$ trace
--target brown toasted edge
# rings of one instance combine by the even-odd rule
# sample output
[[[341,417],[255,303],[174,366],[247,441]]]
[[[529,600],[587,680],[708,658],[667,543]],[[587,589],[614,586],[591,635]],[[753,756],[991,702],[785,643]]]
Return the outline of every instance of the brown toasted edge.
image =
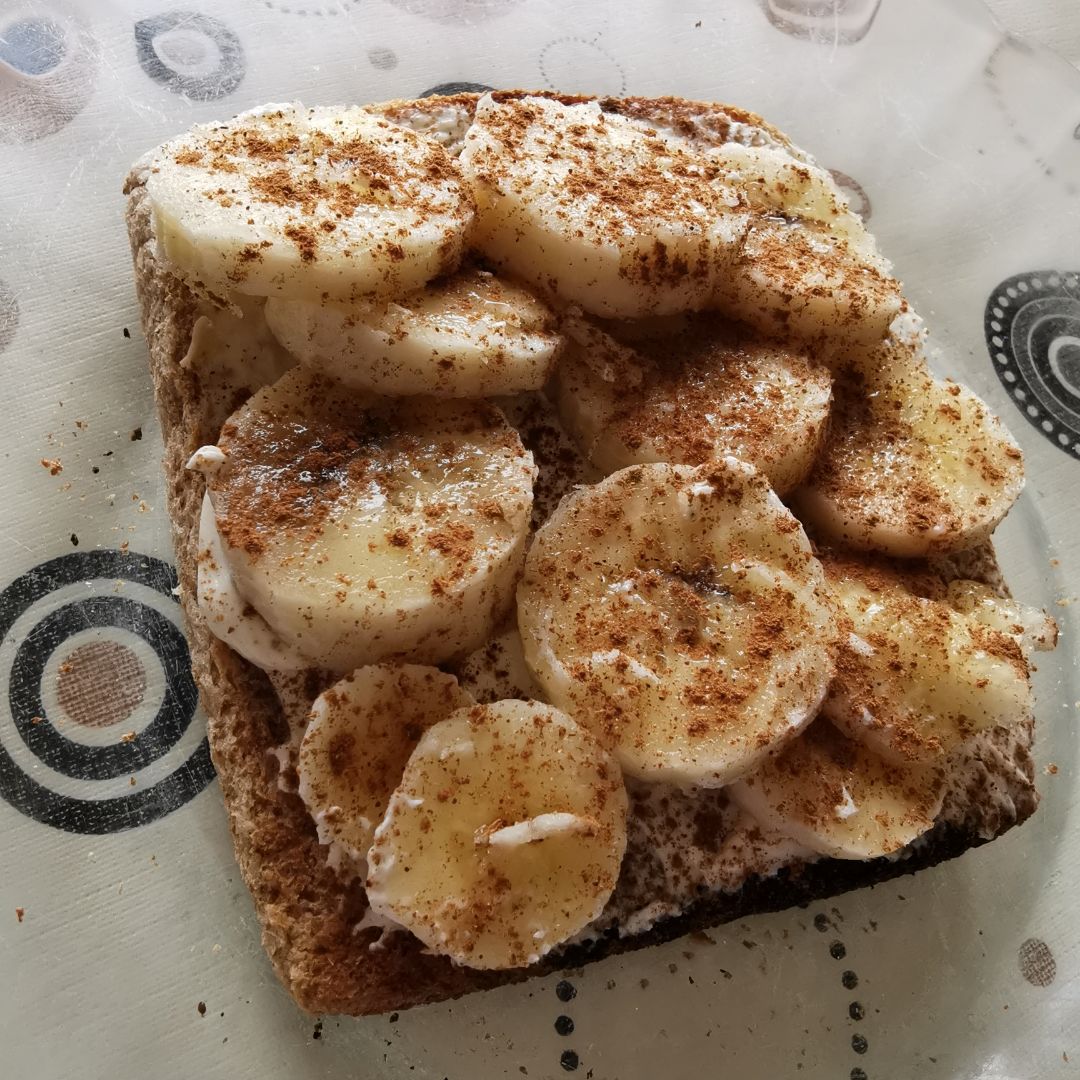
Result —
[[[262,943],[279,978],[302,1008],[313,1013],[372,1014],[443,1000],[643,947],[749,915],[800,905],[924,869],[979,845],[1026,819],[1035,810],[1034,767],[1024,745],[1018,759],[1025,781],[1012,792],[1012,813],[998,813],[991,821],[978,812],[961,826],[941,822],[906,859],[855,862],[827,859],[748,880],[738,892],[704,894],[678,916],[661,920],[645,933],[619,938],[617,928],[588,943],[569,946],[527,970],[485,972],[458,967],[445,958],[425,954],[418,940],[404,934],[391,934],[384,945],[372,949],[378,930],[353,931],[366,905],[361,889],[348,889],[327,866],[311,820],[298,798],[279,792],[268,751],[280,744],[285,727],[278,702],[266,676],[211,635],[195,601],[198,523],[205,483],[183,467],[193,449],[218,437],[207,421],[213,388],[200,386],[197,376],[180,364],[188,350],[197,307],[195,294],[158,258],[144,186],[145,171],[137,166],[126,180],[127,220],[144,331],[164,441],[168,503],[193,671],[207,717],[211,754],[219,776],[238,863],[262,926]],[[1003,587],[989,545],[962,569],[996,587]],[[1021,726],[1030,741],[1031,721]]]

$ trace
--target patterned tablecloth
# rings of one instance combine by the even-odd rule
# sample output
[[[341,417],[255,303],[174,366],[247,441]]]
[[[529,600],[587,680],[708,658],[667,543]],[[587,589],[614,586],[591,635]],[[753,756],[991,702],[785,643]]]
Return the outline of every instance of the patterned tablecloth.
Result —
[[[755,0],[572,4],[540,0],[5,0],[0,6],[0,415],[4,428],[0,572],[0,1075],[23,1078],[172,1076],[433,1077],[657,1076],[1062,1077],[1080,1073],[1080,801],[1077,796],[1075,599],[1080,576],[1080,72],[999,30],[976,0]],[[1000,550],[1014,588],[1062,620],[1062,647],[1040,665],[1038,759],[1044,803],[1035,820],[987,848],[920,876],[518,987],[387,1018],[318,1021],[300,1014],[277,984],[261,951],[250,901],[235,868],[179,627],[158,463],[160,450],[122,220],[121,178],[136,155],[180,129],[269,100],[374,100],[478,84],[694,96],[733,101],[765,113],[836,171],[890,254],[943,349],[938,364],[990,400],[1022,441],[1029,461],[1029,488],[1000,532]]]

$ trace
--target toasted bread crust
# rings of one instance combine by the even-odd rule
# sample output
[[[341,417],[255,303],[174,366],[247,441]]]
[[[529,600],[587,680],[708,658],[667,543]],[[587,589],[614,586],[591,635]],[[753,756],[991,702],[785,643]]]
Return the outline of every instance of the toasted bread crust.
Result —
[[[425,954],[416,938],[394,933],[372,950],[378,929],[353,930],[367,903],[361,887],[348,888],[327,865],[311,819],[298,797],[278,790],[276,765],[267,753],[284,740],[287,725],[269,679],[211,634],[196,603],[198,523],[205,482],[183,466],[195,448],[218,438],[209,418],[214,413],[214,389],[180,364],[189,348],[198,300],[160,258],[155,244],[142,171],[137,167],[126,180],[127,218],[143,325],[165,445],[164,464],[181,594],[194,675],[208,719],[209,741],[228,816],[238,862],[261,922],[263,944],[281,981],[301,1007],[313,1013],[370,1014],[451,998],[663,941],[726,921],[807,902],[907,874],[951,858],[1026,819],[1037,805],[1030,754],[1031,720],[1022,722],[1006,808],[973,806],[961,825],[940,823],[904,859],[851,862],[826,859],[766,878],[751,878],[739,891],[699,897],[680,916],[661,920],[645,933],[620,937],[616,930],[588,944],[567,947],[526,971],[487,972],[458,967],[446,958]],[[1004,586],[988,545],[946,572],[976,577],[999,589]],[[629,99],[622,107],[641,115],[677,106],[677,99]],[[787,146],[787,140],[750,113],[727,109],[732,119],[759,126]],[[425,102],[394,102],[378,108],[390,117],[399,109],[430,106]],[[471,108],[475,94],[433,100]]]

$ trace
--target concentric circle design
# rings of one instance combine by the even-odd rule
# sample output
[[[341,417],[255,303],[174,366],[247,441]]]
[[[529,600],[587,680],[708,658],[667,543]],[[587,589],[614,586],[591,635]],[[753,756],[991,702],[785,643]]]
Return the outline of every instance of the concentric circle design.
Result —
[[[17,3],[0,12],[0,143],[29,143],[60,130],[82,111],[94,91],[100,47],[83,20],[63,3],[52,3],[47,15],[37,6],[25,6]],[[0,348],[2,344],[2,312],[0,308]]]
[[[620,63],[594,41],[568,35],[546,44],[540,54],[538,63],[541,77],[550,89],[565,92],[585,92],[598,94],[621,95],[626,91],[625,73]]]
[[[996,288],[987,302],[984,324],[987,343],[997,374],[1016,405],[1030,424],[1061,450],[1080,460],[1080,275],[1074,272],[1040,271],[1014,275]]]
[[[423,91],[417,96],[422,99],[433,96],[452,95],[463,93],[484,93],[495,88],[488,85],[474,82],[457,81],[441,83]]]
[[[0,678],[5,684],[10,717],[0,716],[0,796],[30,818],[70,832],[100,834],[149,823],[177,809],[208,785],[214,775],[207,742],[191,724],[198,703],[186,645],[176,620],[175,575],[170,566],[154,558],[121,551],[91,551],[60,556],[22,575],[0,593]]]
[[[60,666],[56,681],[58,702],[66,717],[74,723],[87,728],[108,727],[125,721],[144,699],[147,688],[146,671],[139,658],[130,647],[115,641],[96,641],[74,648]]]
[[[229,27],[218,19],[198,12],[175,10],[146,18],[135,24],[134,31],[138,61],[147,75],[173,92],[189,99],[201,101],[217,100],[230,94],[241,84],[246,68],[244,51],[239,38]]]

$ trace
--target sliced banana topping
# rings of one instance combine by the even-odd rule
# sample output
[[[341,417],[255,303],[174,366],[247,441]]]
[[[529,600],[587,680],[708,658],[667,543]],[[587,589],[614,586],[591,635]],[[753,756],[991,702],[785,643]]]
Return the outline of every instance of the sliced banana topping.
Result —
[[[790,223],[795,221],[823,226],[834,235],[847,241],[854,255],[863,257],[870,265],[887,268],[873,239],[858,216],[851,211],[848,200],[831,175],[811,160],[795,158],[790,147],[774,145],[753,146],[729,141],[708,151],[708,160],[718,167],[725,182],[741,190],[752,208],[767,215],[784,214]]]
[[[827,539],[849,546],[905,557],[943,553],[968,548],[987,538],[1018,497],[1024,480],[1022,451],[1004,426],[970,390],[950,380],[938,380],[928,371],[917,348],[893,339],[856,361],[837,377],[831,431],[808,482],[794,497],[800,516]]]
[[[781,494],[805,480],[825,433],[831,397],[831,377],[827,368],[813,363],[805,353],[763,339],[728,321],[712,319],[688,321],[673,335],[648,339],[631,323],[632,347],[586,321],[572,318],[563,323],[570,343],[558,370],[558,403],[561,418],[588,458],[608,473],[636,463],[659,462],[699,465],[730,454],[757,467]]]
[[[368,897],[373,911],[406,927],[432,950],[474,968],[513,968],[533,963],[598,917],[615,885],[625,847],[628,800],[619,769],[590,734],[562,712],[540,703],[511,700],[457,711],[429,728],[412,754],[369,853]]]
[[[286,644],[306,655],[314,666],[341,673],[393,655],[434,664],[476,647],[494,630],[509,608],[527,537],[535,470],[532,459],[497,408],[486,403],[412,399],[394,401],[361,394],[301,366],[252,397],[223,428],[220,442],[228,462],[207,480],[231,573],[242,595]]]
[[[544,98],[481,97],[459,161],[477,200],[477,220],[472,242],[490,259],[536,285],[595,314],[628,317],[708,308],[720,279],[736,255],[748,221],[738,190],[719,181],[702,156],[693,154],[620,116],[604,113],[597,101],[570,105]]]
[[[720,306],[768,333],[790,333],[817,341],[836,338],[872,342],[880,341],[903,306],[899,283],[889,276],[889,266],[828,172],[778,146],[746,146],[731,142],[709,151],[708,162],[718,168],[722,182],[738,189],[755,212],[738,261],[719,289]]]
[[[222,298],[233,293],[350,300],[369,294],[399,296],[456,267],[473,213],[472,201],[451,158],[440,145],[356,107],[306,109],[299,105],[279,105],[244,113],[223,124],[202,125],[163,145],[154,156],[145,186],[153,209],[155,234],[166,258],[197,285]]]
[[[876,753],[895,762],[939,762],[978,732],[992,727],[1020,722],[1030,715],[1032,703],[1027,663],[1019,642],[1024,630],[1018,617],[1005,632],[993,625],[993,620],[952,608],[945,596],[969,597],[975,584],[954,582],[946,595],[918,595],[918,581],[907,572],[864,559],[824,554],[820,557],[841,614],[836,676],[822,711],[850,737],[866,744]]]
[[[1056,621],[1046,613],[1001,596],[981,582],[966,580],[955,580],[948,583],[946,595],[949,605],[957,611],[993,629],[1011,636],[1018,641],[1026,656],[1036,651],[1051,651],[1057,646],[1058,628]]]
[[[459,686],[455,678],[431,667],[417,665],[377,666],[359,668],[319,696],[313,704],[297,758],[298,792],[315,821],[321,843],[346,854],[356,866],[362,867],[378,824],[382,821],[409,758],[425,730],[457,710],[473,704],[473,698]]]
[[[719,308],[768,334],[795,335],[819,345],[838,339],[871,344],[882,340],[892,322],[906,307],[898,283],[881,268],[885,264],[858,251],[851,240],[833,232],[827,225],[778,213],[758,213],[748,229],[738,259],[724,279],[716,297]]]
[[[816,712],[831,676],[832,614],[822,595],[823,575],[800,526],[752,467],[729,457],[699,468],[658,464],[631,467],[569,495],[533,540],[518,593],[518,620],[527,662],[552,702],[592,729],[615,752],[626,771],[640,777],[719,787],[751,769],[769,752],[796,735]]]
[[[820,854],[842,859],[869,859],[893,854],[930,829],[944,797],[944,774],[939,768],[892,765],[843,735],[825,720],[818,720],[777,756],[768,760],[757,772],[729,788],[730,796],[764,825],[787,834]]]
[[[526,289],[471,267],[408,296],[390,301],[363,301],[347,306],[321,302],[270,298],[265,311],[268,324],[280,343],[302,362],[323,371],[356,388],[397,396],[419,394],[458,397],[494,396],[541,388],[548,380],[561,342],[552,313]]]

